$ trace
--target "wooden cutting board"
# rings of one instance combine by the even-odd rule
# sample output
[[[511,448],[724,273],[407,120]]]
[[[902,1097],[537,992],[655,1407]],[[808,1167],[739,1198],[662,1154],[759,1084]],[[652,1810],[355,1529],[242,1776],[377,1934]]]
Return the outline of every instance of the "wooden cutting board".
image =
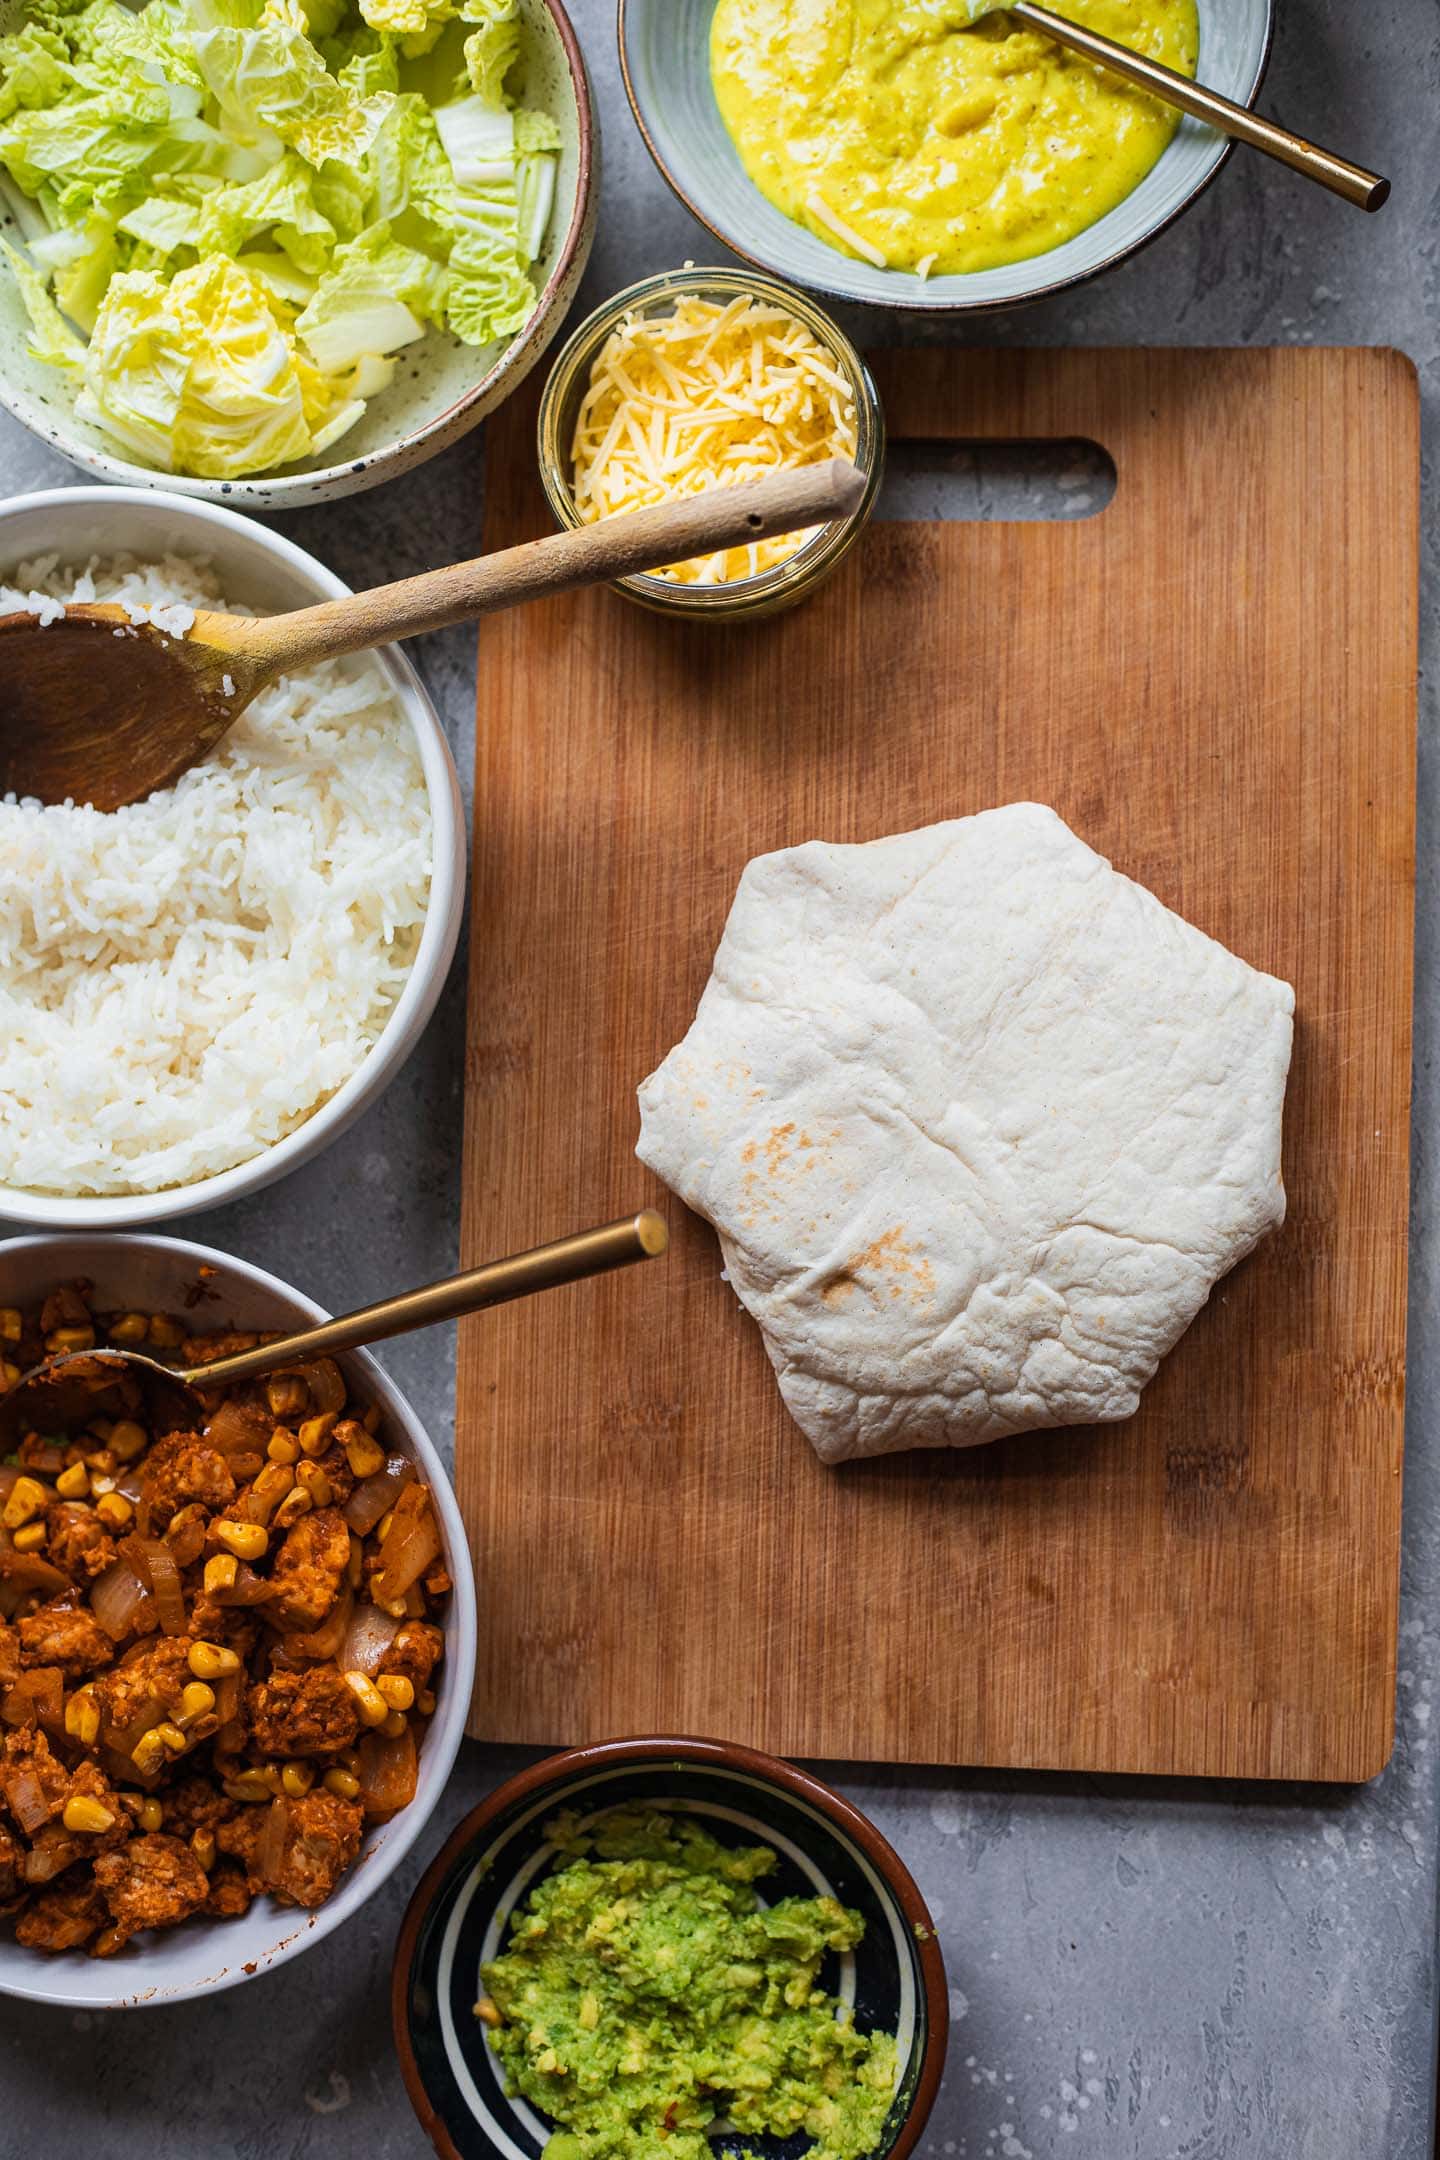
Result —
[[[483,1617],[472,1731],[491,1740],[553,1744],[659,1729],[722,1736],[805,1757],[1355,1781],[1381,1769],[1392,1740],[1404,1378],[1417,642],[1418,412],[1414,370],[1393,352],[1291,351],[904,352],[876,361],[894,439],[1093,439],[1114,458],[1118,488],[1103,514],[1075,524],[879,523],[820,597],[780,621],[726,631],[673,625],[598,591],[531,607],[484,625],[481,641],[462,1246],[467,1264],[653,1202],[676,1232],[669,1259],[463,1324],[456,1456]],[[1298,990],[1296,1049],[1286,1113],[1287,1227],[1221,1285],[1126,1424],[824,1469],[783,1411],[757,1332],[721,1281],[716,1241],[635,1162],[635,1086],[687,1028],[745,860],[801,839],[863,840],[1019,798],[1037,798],[1184,916]],[[548,529],[533,462],[533,400],[514,399],[491,429],[485,546],[495,548]]]

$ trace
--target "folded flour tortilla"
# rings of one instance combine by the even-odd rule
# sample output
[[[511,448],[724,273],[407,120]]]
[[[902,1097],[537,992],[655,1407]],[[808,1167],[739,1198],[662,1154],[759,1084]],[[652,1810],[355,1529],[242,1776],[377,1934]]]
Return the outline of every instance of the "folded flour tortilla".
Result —
[[[1284,1217],[1280,1131],[1292,1036],[1293,991],[1193,928],[1090,849],[1048,808],[1022,803],[863,845],[808,844],[754,859],[745,870],[691,1030],[640,1089],[640,1158],[717,1229],[732,1286],[760,1327],[788,1409],[827,1462],[915,1447],[967,1446],[1025,1429],[1123,1419],[1219,1279]]]

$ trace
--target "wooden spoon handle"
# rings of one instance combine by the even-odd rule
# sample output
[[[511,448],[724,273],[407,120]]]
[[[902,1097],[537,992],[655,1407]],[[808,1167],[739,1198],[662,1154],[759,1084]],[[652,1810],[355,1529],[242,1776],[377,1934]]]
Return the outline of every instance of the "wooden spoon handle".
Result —
[[[844,517],[857,509],[864,494],[865,478],[850,462],[837,459],[625,514],[341,599],[245,624],[245,656],[267,673],[289,670],[320,659],[363,650],[483,615],[538,597],[603,582],[695,556]]]
[[[1390,181],[1314,144],[1171,69],[1027,0],[1009,0],[1010,11],[1017,19],[1144,88],[1163,101],[1206,122],[1224,134],[1263,151],[1364,210],[1377,211],[1391,195]]]

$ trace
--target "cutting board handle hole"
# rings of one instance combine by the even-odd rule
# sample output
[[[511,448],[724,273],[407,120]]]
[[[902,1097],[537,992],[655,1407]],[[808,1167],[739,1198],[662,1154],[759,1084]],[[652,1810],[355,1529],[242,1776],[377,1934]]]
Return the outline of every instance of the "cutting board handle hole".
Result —
[[[882,520],[976,522],[1080,522],[1100,514],[1114,498],[1117,482],[1116,466],[1106,449],[1087,437],[1046,440],[907,440],[891,442],[875,515]]]

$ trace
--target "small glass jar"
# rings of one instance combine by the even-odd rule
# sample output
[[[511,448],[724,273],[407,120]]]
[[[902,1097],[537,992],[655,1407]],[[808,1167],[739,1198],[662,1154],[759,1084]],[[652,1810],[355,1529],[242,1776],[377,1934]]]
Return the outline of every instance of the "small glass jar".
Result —
[[[848,517],[819,527],[792,556],[752,577],[713,584],[678,584],[653,574],[635,574],[616,581],[613,589],[657,612],[697,621],[726,621],[775,613],[807,597],[845,558],[871,514],[883,471],[885,432],[883,411],[877,390],[858,352],[833,319],[803,294],[760,273],[720,268],[681,270],[659,274],[630,285],[590,315],[563,346],[545,385],[538,419],[538,448],[542,485],[559,524],[572,529],[583,524],[574,501],[572,448],[576,419],[600,348],[627,315],[664,316],[686,295],[726,304],[739,296],[775,306],[798,320],[836,361],[852,388],[856,420],[855,463],[867,479],[861,506]]]

